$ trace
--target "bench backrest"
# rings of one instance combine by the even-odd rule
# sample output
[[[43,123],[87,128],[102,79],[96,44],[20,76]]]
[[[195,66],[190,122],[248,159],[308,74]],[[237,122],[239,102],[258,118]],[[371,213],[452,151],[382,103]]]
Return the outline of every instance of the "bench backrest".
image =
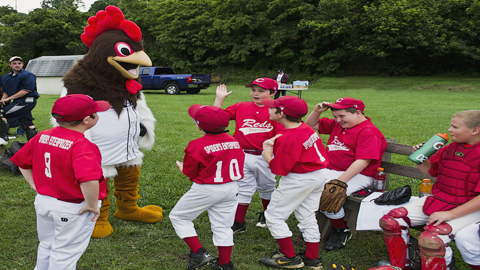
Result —
[[[388,145],[386,149],[385,153],[382,159],[382,166],[387,174],[386,190],[388,190],[389,174],[393,174],[422,180],[420,179],[429,178],[433,182],[437,179],[433,177],[425,177],[416,166],[410,166],[393,163],[391,161],[391,154],[398,154],[408,156],[412,153],[412,146],[408,145],[400,144],[396,143],[396,139],[392,139],[386,138]],[[414,165],[413,162],[410,162]]]

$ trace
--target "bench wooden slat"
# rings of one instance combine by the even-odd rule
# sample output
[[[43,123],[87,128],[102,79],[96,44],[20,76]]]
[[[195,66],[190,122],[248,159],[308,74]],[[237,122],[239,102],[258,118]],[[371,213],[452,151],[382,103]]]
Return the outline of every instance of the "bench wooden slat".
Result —
[[[386,147],[386,152],[391,153],[400,154],[409,156],[411,153],[412,155],[412,146],[400,144],[396,143],[388,142],[387,149]]]
[[[408,177],[418,179],[423,179],[426,177],[417,169],[419,168],[403,165],[397,164],[389,162],[382,161],[382,166],[385,170],[385,172]]]

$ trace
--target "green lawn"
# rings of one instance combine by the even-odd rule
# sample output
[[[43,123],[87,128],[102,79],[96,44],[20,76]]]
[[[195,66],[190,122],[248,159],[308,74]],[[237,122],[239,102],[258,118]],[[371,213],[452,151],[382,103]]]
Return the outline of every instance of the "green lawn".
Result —
[[[164,220],[156,224],[145,224],[119,220],[112,216],[116,207],[112,204],[110,220],[115,231],[111,237],[98,240],[94,239],[78,263],[78,269],[185,269],[188,262],[188,247],[175,233],[167,215],[178,200],[190,188],[190,181],[175,168],[175,160],[182,160],[183,151],[189,141],[201,136],[187,112],[188,107],[193,103],[212,104],[215,98],[215,85],[197,95],[182,94],[175,96],[167,95],[162,91],[146,91],[147,102],[157,118],[155,147],[150,151],[146,151],[141,175],[139,205],[155,204],[164,208]],[[398,139],[398,143],[413,144],[421,142],[440,132],[447,132],[451,115],[460,110],[479,109],[480,80],[468,78],[423,77],[388,78],[366,77],[321,78],[301,95],[312,109],[317,102],[328,101],[333,102],[338,98],[348,96],[361,99],[366,103],[365,113],[380,129],[386,137]],[[38,241],[36,237],[35,214],[33,204],[35,194],[21,176],[16,176],[4,169],[0,169],[0,230],[1,234],[0,249],[0,269],[34,269]],[[257,263],[259,258],[269,254],[277,248],[276,242],[270,235],[268,230],[255,227],[257,214],[261,209],[260,199],[256,194],[247,215],[248,231],[235,237],[232,260],[237,269],[269,269]],[[355,266],[359,269],[367,269],[376,265],[377,261],[388,258],[381,232],[360,232],[343,250],[326,253],[321,249],[320,256],[326,265],[336,262]],[[52,105],[58,96],[42,95],[33,113],[36,118],[35,123],[40,130],[49,128],[49,116]],[[207,215],[203,214],[195,222],[199,238],[206,249],[214,256],[219,255],[211,240],[212,235]],[[242,101],[250,101],[249,90],[241,85],[233,85],[228,87],[235,92],[226,99],[225,106]],[[293,241],[297,252],[305,248],[293,216],[288,221],[294,234]],[[392,177],[391,188],[411,183],[416,196],[420,182],[416,180]],[[456,251],[456,262],[459,269],[469,269]],[[396,162],[412,165],[405,157],[392,157]],[[234,126],[233,122],[229,129],[233,135]],[[331,117],[330,111],[325,116]]]

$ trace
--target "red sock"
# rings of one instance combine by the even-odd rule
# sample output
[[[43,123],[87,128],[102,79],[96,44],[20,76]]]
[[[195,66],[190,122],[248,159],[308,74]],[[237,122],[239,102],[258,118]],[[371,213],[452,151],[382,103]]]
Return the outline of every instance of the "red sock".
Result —
[[[232,246],[218,246],[219,257],[218,262],[222,265],[224,265],[230,262],[231,254],[232,250]]]
[[[276,239],[280,247],[280,251],[284,254],[289,258],[296,256],[291,238],[289,236],[288,238],[278,239]]]
[[[341,219],[330,219],[332,226],[332,227],[337,228],[338,228],[346,229],[346,224],[345,226],[344,218],[339,218]]]
[[[471,265],[469,266],[473,269],[471,270],[480,270],[480,265],[475,265],[477,266],[473,265]]]
[[[306,242],[306,249],[305,256],[309,259],[316,259],[318,258],[319,250],[319,242],[314,243],[310,242]]]
[[[238,222],[243,223],[245,222],[246,211],[247,212],[249,205],[247,204],[238,204],[235,216],[235,220]]]
[[[263,210],[265,211],[266,210],[268,205],[270,201],[271,200],[261,199],[262,200]]]
[[[192,236],[194,237],[188,237],[183,239],[190,248],[196,255],[198,251],[202,246],[197,236]]]

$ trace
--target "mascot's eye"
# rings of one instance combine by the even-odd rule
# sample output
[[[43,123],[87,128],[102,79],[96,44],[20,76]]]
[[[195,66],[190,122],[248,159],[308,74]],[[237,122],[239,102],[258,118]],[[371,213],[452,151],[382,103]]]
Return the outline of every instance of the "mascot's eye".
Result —
[[[115,48],[117,56],[127,56],[131,54],[132,54],[133,50],[131,48],[127,43],[123,42],[119,42],[115,44]]]

